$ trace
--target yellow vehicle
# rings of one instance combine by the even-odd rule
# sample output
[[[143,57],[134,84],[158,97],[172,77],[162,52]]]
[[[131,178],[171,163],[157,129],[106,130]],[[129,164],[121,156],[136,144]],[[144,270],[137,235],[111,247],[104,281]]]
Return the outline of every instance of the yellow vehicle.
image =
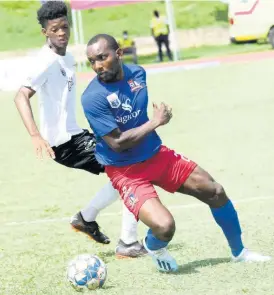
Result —
[[[268,41],[274,49],[274,0],[229,0],[229,28],[230,38],[232,43],[237,43],[253,41]]]

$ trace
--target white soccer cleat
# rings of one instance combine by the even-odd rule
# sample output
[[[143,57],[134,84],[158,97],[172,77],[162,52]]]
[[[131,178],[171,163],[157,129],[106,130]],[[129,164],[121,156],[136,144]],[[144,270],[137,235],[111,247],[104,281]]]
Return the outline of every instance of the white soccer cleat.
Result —
[[[263,262],[270,261],[272,258],[269,256],[265,256],[261,254],[251,251],[245,248],[244,248],[240,254],[236,257],[233,256],[232,259],[235,262]]]
[[[148,248],[145,242],[145,238],[143,241],[143,245],[144,247],[147,251],[149,256],[151,256],[158,270],[164,272],[174,272],[178,270],[178,266],[176,261],[169,253],[166,248],[164,248],[157,250],[153,251],[149,249]]]

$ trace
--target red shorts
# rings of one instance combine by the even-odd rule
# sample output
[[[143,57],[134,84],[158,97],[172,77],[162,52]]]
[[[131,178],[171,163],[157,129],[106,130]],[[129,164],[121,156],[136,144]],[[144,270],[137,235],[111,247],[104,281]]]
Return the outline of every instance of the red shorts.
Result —
[[[176,192],[189,176],[197,165],[197,164],[172,150],[162,145],[159,152],[151,158],[143,162],[121,167],[111,166],[106,166],[105,170],[113,185],[118,191],[128,209],[134,214],[136,219],[138,220],[139,210],[146,201],[151,198],[157,198],[158,196],[153,185],[156,185],[171,193]]]

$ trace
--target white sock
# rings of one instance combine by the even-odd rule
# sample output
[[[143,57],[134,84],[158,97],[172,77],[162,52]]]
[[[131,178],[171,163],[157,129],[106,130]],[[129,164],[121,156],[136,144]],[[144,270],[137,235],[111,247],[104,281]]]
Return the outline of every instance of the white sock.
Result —
[[[135,218],[133,214],[129,211],[125,205],[123,203],[122,220],[122,224],[121,239],[124,243],[129,244],[136,242],[138,240],[137,227],[138,223]]]
[[[112,182],[109,182],[100,190],[90,202],[87,207],[86,207],[80,211],[85,221],[89,222],[94,221],[95,221],[97,216],[100,211],[110,205],[115,201],[118,199],[118,193],[113,187],[111,183]]]

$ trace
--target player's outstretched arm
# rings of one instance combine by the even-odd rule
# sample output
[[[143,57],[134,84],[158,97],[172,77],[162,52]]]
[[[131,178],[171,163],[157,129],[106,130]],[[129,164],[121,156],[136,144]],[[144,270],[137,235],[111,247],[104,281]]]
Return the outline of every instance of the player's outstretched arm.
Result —
[[[34,120],[33,114],[30,102],[30,98],[36,93],[33,89],[26,87],[21,87],[17,93],[14,100],[17,108],[19,112],[25,126],[31,136],[40,135],[39,131],[36,124]]]
[[[159,107],[155,104],[153,104],[154,113],[153,114],[153,118],[144,124],[138,127],[122,132],[118,127],[111,132],[103,137],[106,143],[116,152],[121,152],[125,150],[133,147],[139,144],[144,138],[146,136],[160,126],[167,124],[170,120],[172,116],[172,110],[166,104],[162,103]]]
[[[25,126],[32,139],[35,150],[36,153],[39,158],[42,158],[42,151],[44,150],[51,158],[55,158],[54,152],[50,146],[49,146],[48,142],[43,139],[39,131],[34,119],[32,110],[30,102],[30,98],[35,94],[35,92],[32,88],[26,87],[21,87],[16,95],[14,100],[17,108],[19,112]]]

